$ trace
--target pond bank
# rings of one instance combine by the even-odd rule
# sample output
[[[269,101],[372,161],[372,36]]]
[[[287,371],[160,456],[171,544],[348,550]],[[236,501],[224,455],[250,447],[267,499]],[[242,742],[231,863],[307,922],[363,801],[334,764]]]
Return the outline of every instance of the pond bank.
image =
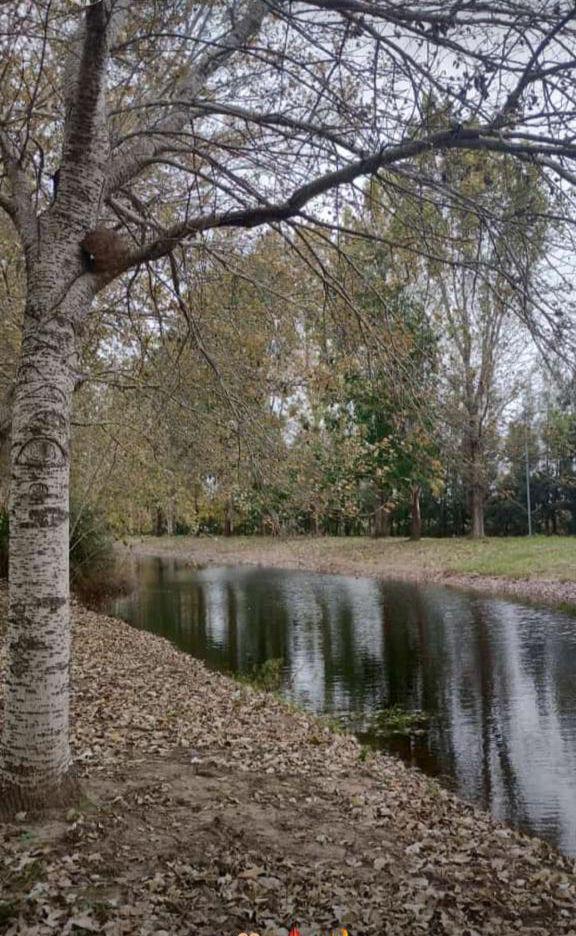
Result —
[[[0,827],[1,873],[0,932],[16,936],[89,932],[146,936],[236,936],[243,931],[285,936],[290,923],[298,921],[305,936],[327,935],[332,924],[348,925],[351,936],[409,936],[426,933],[493,936],[575,934],[576,865],[540,841],[514,833],[394,759],[366,752],[352,737],[334,733],[315,718],[290,709],[279,700],[211,671],[161,638],[140,632],[121,622],[77,607],[75,611],[74,702],[74,745],[81,767],[86,796],[79,808],[34,822],[27,815]]]
[[[196,564],[215,564],[240,563],[389,579],[429,582],[505,596],[576,612],[576,538],[531,538],[491,539],[474,542],[468,539],[427,539],[418,543],[392,538],[377,541],[365,538],[311,538],[233,537],[144,537],[131,539],[129,547],[136,555],[159,555],[176,558]]]

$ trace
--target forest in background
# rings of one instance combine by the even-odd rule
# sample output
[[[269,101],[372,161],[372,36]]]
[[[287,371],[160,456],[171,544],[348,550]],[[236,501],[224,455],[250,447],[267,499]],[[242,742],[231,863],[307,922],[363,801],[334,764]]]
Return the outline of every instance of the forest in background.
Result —
[[[576,382],[573,368],[571,282],[562,269],[562,227],[550,221],[556,197],[540,171],[505,156],[449,153],[420,156],[419,173],[447,180],[458,196],[449,203],[429,197],[416,173],[402,180],[386,178],[365,185],[355,208],[347,206],[337,233],[318,224],[292,234],[279,230],[260,235],[233,232],[199,244],[188,255],[151,265],[144,274],[112,289],[91,315],[83,339],[82,374],[74,398],[72,496],[78,518],[103,517],[117,536],[144,533],[399,535],[404,536],[521,535],[529,531],[556,534],[576,534]],[[10,426],[10,393],[17,354],[24,277],[8,227],[2,228],[0,374],[3,390],[0,411],[2,504],[7,501],[7,443]],[[427,120],[440,126],[448,117],[431,101]],[[495,231],[492,215],[498,205],[502,220]]]

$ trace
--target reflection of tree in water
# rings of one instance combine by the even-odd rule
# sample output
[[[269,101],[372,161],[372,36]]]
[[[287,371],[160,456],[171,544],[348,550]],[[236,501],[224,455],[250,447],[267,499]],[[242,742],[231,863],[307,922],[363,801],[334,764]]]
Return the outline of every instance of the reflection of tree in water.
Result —
[[[379,590],[375,583],[368,582],[359,584],[353,580],[300,573],[286,581],[282,590],[290,623],[290,671],[291,693],[296,699],[319,711],[337,712],[362,710],[377,684],[374,675],[380,668],[380,644],[374,647],[374,636],[378,631],[374,624],[380,617]]]
[[[480,717],[481,759],[481,773],[482,795],[479,799],[487,809],[495,798],[494,787],[499,773],[502,792],[507,804],[507,813],[509,820],[517,824],[521,816],[520,798],[517,781],[508,748],[505,729],[498,703],[499,687],[493,683],[498,677],[498,672],[496,650],[491,639],[490,621],[486,619],[483,606],[478,600],[470,601],[471,607],[471,623],[477,649],[475,669],[478,675],[476,682],[478,703],[477,707]],[[505,696],[508,690],[502,686]]]
[[[384,706],[397,706],[406,711],[424,711],[430,717],[426,731],[418,735],[395,736],[385,739],[385,745],[406,760],[436,776],[447,773],[447,765],[452,763],[449,743],[439,744],[438,733],[442,726],[440,716],[444,693],[445,665],[443,649],[439,635],[439,623],[427,590],[406,584],[387,583],[383,588],[383,608],[382,629],[383,635],[382,680]],[[438,757],[439,749],[445,753],[443,758]]]
[[[375,676],[380,668],[380,659],[372,655],[369,649],[361,646],[358,637],[358,612],[353,595],[344,586],[337,591],[337,604],[335,608],[334,595],[330,601],[325,590],[318,593],[317,598],[320,614],[325,693],[325,707],[327,711],[347,711],[357,713],[374,709],[378,703],[378,687]],[[377,590],[374,595],[377,602]]]
[[[425,651],[422,656],[424,693],[423,708],[438,713],[428,737],[423,741],[416,760],[425,767],[430,754],[436,754],[439,769],[444,773],[456,778],[458,788],[462,794],[488,807],[497,800],[505,801],[507,815],[513,821],[519,818],[519,795],[516,776],[510,756],[506,734],[506,724],[502,717],[508,694],[498,667],[498,650],[492,638],[494,621],[487,612],[483,599],[455,593],[444,594],[437,591],[424,607]]]
[[[267,583],[257,572],[249,571],[246,575],[234,580],[234,589],[235,599],[242,612],[238,616],[238,625],[240,632],[240,650],[235,666],[241,671],[247,672],[256,664],[262,663],[269,659],[284,658],[289,664],[289,644],[288,639],[289,625],[288,612],[273,583]]]
[[[574,689],[574,633],[566,646],[560,622],[551,612],[528,609],[489,599],[466,598],[467,608],[462,603],[462,616],[457,637],[449,615],[444,616],[444,648],[453,675],[448,686],[442,735],[451,735],[455,759],[453,768],[460,791],[490,807],[495,814],[519,826],[534,830],[572,850],[576,849],[576,709]],[[565,710],[570,712],[570,720],[562,719],[556,703],[559,680],[558,667],[564,668],[567,655],[572,661],[572,680],[564,695]]]
[[[404,589],[392,589],[384,591],[383,611],[384,663],[384,680],[386,688],[385,705],[390,706],[396,705],[408,709],[422,708],[423,661],[420,623],[420,602],[417,594],[409,598]]]
[[[238,638],[238,620],[239,612],[236,591],[229,583],[226,588],[227,598],[227,637],[226,648],[228,661],[232,670],[238,670],[240,662],[240,646]]]
[[[573,622],[549,612],[444,589],[315,575],[303,572],[238,568],[192,570],[171,561],[149,560],[139,567],[140,590],[135,596],[115,604],[115,611],[143,628],[160,633],[215,668],[243,672],[268,659],[283,657],[287,670],[286,690],[298,701],[320,711],[351,712],[359,725],[374,710],[396,705],[408,710],[422,709],[432,717],[426,735],[385,742],[403,756],[432,773],[450,774],[461,794],[489,806],[499,816],[542,833],[576,852],[576,631]]]

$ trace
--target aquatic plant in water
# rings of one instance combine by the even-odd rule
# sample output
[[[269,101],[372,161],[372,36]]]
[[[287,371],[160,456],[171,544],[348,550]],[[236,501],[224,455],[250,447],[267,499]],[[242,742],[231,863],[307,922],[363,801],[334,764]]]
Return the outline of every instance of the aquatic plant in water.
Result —
[[[429,721],[428,714],[420,710],[406,710],[397,705],[377,711],[372,718],[371,729],[375,734],[385,735],[396,734],[407,735],[421,733],[426,729]]]

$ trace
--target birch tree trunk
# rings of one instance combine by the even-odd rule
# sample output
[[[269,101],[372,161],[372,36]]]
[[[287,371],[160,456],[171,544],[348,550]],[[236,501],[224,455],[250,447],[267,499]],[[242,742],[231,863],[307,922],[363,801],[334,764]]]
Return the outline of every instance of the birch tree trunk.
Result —
[[[66,791],[71,758],[68,737],[69,705],[70,631],[69,608],[69,514],[70,410],[76,372],[75,319],[78,308],[70,308],[74,292],[54,308],[53,289],[61,270],[55,262],[50,277],[40,276],[37,283],[33,274],[25,315],[21,358],[13,404],[12,425],[10,498],[10,593],[7,643],[8,659],[2,743],[2,783],[6,794],[17,802],[48,798]]]
[[[86,317],[98,284],[87,269],[81,241],[97,223],[109,147],[105,108],[105,74],[108,42],[112,31],[111,0],[88,7],[73,41],[64,80],[66,110],[59,184],[53,204],[41,216],[34,213],[27,184],[15,155],[3,141],[16,203],[14,219],[20,233],[26,259],[27,296],[22,335],[22,348],[12,410],[10,505],[9,612],[4,720],[0,753],[2,798],[11,802],[42,802],[67,793],[71,759],[69,741],[70,608],[69,599],[69,511],[70,409],[76,374],[76,332]]]

